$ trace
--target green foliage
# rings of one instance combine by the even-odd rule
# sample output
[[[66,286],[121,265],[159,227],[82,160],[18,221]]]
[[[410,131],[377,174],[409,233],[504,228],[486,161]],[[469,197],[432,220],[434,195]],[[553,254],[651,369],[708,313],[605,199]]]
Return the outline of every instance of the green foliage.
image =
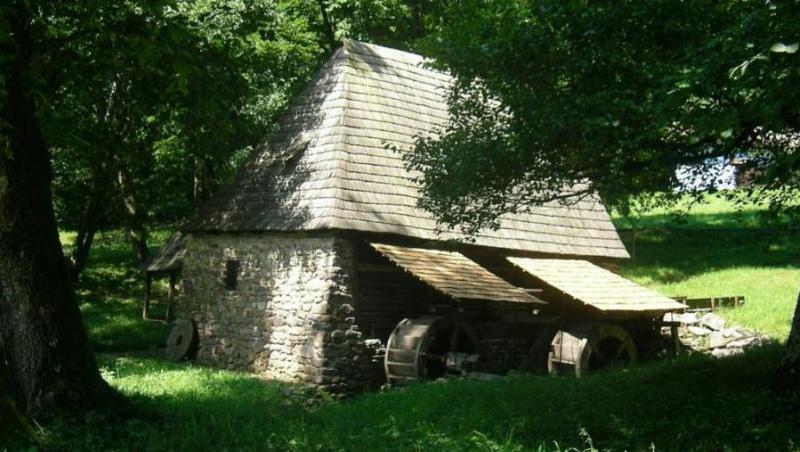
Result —
[[[37,44],[47,64],[57,69],[50,74],[47,113],[43,126],[53,151],[56,204],[61,224],[71,227],[79,226],[88,197],[101,196],[103,206],[119,204],[119,194],[114,195],[115,167],[122,166],[131,173],[139,202],[146,207],[152,221],[174,221],[189,212],[200,184],[206,198],[217,184],[229,178],[237,162],[271,129],[275,118],[293,92],[308,77],[323,56],[315,37],[303,17],[295,17],[285,6],[265,0],[219,2],[158,0],[141,3],[101,2],[89,11],[69,4],[49,3],[41,9],[42,28]],[[112,210],[106,212],[106,223],[117,224],[119,214]]]
[[[800,34],[798,10],[788,3],[749,1],[700,2],[626,1],[613,3],[551,0],[534,2],[477,0],[454,3],[445,13],[442,30],[427,40],[425,52],[437,58],[436,66],[450,71],[457,79],[449,101],[454,118],[439,136],[418,138],[416,151],[408,154],[408,166],[422,171],[423,203],[448,225],[462,225],[471,230],[490,223],[500,214],[561,197],[564,187],[590,182],[577,191],[598,191],[607,201],[617,201],[629,195],[656,191],[669,192],[679,184],[674,172],[679,164],[694,164],[705,189],[713,185],[714,176],[707,170],[712,157],[758,156],[767,163],[765,182],[772,191],[757,191],[753,197],[767,197],[776,209],[796,196],[798,163],[794,137],[800,127],[797,115],[798,54],[789,52]]]
[[[149,0],[142,2],[94,2],[92,8],[67,2],[36,2],[35,45],[46,88],[41,96],[43,130],[52,153],[54,201],[60,226],[80,230],[79,239],[86,249],[91,245],[91,230],[135,226],[142,237],[150,225],[178,222],[232,178],[237,168],[266,136],[275,131],[280,116],[290,99],[302,88],[336,43],[328,41],[350,37],[385,43],[407,48],[437,24],[442,2],[386,0],[347,0],[325,1],[301,0]]]
[[[335,35],[337,39],[350,38],[401,49],[414,49],[418,40],[437,28],[445,7],[450,1],[423,0],[329,0],[325,3],[335,25]]]

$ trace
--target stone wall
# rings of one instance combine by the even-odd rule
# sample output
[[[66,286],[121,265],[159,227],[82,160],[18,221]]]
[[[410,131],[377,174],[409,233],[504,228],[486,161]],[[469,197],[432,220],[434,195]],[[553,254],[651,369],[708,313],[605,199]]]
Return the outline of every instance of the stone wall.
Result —
[[[691,351],[705,353],[717,358],[739,355],[750,349],[772,343],[769,337],[747,329],[732,325],[726,325],[726,320],[714,313],[709,312],[702,315],[692,312],[685,313],[669,313],[664,316],[665,321],[679,323],[678,333],[682,346]]]
[[[380,364],[374,361],[375,349],[381,344],[365,343],[355,323],[353,296],[354,255],[352,242],[332,235],[315,235],[292,233],[261,233],[257,234],[191,234],[187,241],[187,253],[183,266],[183,294],[175,309],[178,316],[196,321],[199,337],[198,359],[220,367],[253,371],[264,377],[292,382],[316,384],[334,392],[353,392],[378,383]],[[235,290],[225,290],[226,262],[230,260],[238,261],[238,276]]]

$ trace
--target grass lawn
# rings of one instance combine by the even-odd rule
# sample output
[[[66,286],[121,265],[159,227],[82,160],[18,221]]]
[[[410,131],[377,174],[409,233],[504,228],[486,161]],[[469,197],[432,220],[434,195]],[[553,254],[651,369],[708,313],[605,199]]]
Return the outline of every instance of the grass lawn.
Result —
[[[88,265],[81,275],[76,291],[84,322],[95,351],[100,352],[116,352],[135,351],[156,349],[163,346],[170,328],[163,323],[142,321],[141,313],[144,290],[144,280],[142,274],[133,261],[131,251],[120,231],[99,232],[95,239]],[[166,285],[162,281],[153,285],[154,298],[164,300],[166,296]],[[169,231],[161,230],[152,234],[152,241],[158,246],[169,237]],[[61,233],[61,239],[67,253],[75,238],[74,233]],[[162,317],[164,306],[154,302],[152,310],[152,316]]]
[[[150,359],[106,358],[103,362],[108,380],[131,399],[143,415],[139,419],[109,422],[102,417],[49,423],[50,448],[69,450],[407,450],[444,451],[462,450],[497,451],[534,450],[589,450],[588,438],[600,450],[796,450],[800,440],[798,401],[771,397],[767,388],[780,349],[772,347],[738,358],[717,360],[696,356],[621,371],[601,373],[581,379],[525,375],[487,382],[456,380],[443,383],[419,384],[390,392],[365,394],[342,402],[325,402],[309,410],[303,406],[307,396],[284,396],[287,386],[259,380],[241,373],[214,370],[187,364],[172,364]]]
[[[760,228],[766,207],[750,205],[741,209],[721,197],[710,197],[707,203],[688,208],[686,204],[679,206],[685,213],[682,221],[676,223],[673,213],[662,209],[656,209],[638,217],[636,231],[628,229],[633,223],[612,212],[612,216],[632,257],[622,268],[623,275],[637,282],[669,296],[710,297],[745,295],[746,305],[740,309],[721,312],[731,321],[766,334],[780,341],[786,338],[800,287],[800,229],[778,228]]]
[[[138,351],[161,347],[169,329],[163,324],[140,321],[143,280],[118,232],[100,234],[89,266],[79,283],[79,300],[92,343],[100,355],[101,368],[108,382],[129,397],[139,414],[135,419],[111,421],[100,415],[76,419],[42,418],[44,448],[59,450],[469,450],[500,451],[527,450],[745,450],[800,450],[800,399],[780,399],[769,393],[771,377],[782,350],[779,344],[730,359],[714,360],[698,355],[648,363],[635,368],[594,374],[582,379],[519,375],[491,382],[461,381],[423,384],[336,401],[302,388],[257,379],[247,374],[141,357]],[[650,228],[639,232],[623,231],[621,236],[636,257],[621,268],[624,275],[668,295],[703,296],[746,295],[746,307],[723,313],[730,320],[784,340],[800,284],[800,240],[795,230],[758,229],[758,208],[751,209],[743,231],[738,214],[718,202],[690,215],[690,220],[674,228],[666,212],[656,211],[639,219]],[[156,241],[166,240],[167,230],[156,234]],[[72,237],[65,233],[61,239],[68,245]],[[621,228],[625,220],[614,218]],[[164,285],[155,286],[164,295]]]
[[[659,207],[652,208],[631,217],[623,217],[617,210],[612,210],[611,214],[617,227],[625,229],[641,228],[650,229],[658,228],[681,229],[714,228],[739,228],[758,229],[767,227],[772,228],[783,228],[796,227],[794,219],[786,215],[770,215],[766,204],[753,203],[752,200],[743,200],[734,194],[729,199],[720,194],[705,196],[699,201],[686,197],[680,200],[671,208]],[[794,209],[800,205],[800,200],[789,204]]]
[[[744,306],[735,310],[719,311],[729,320],[784,341],[787,336],[800,286],[800,231],[678,230],[651,230],[637,233],[635,258],[622,268],[623,275],[637,282],[669,296],[712,297],[743,295],[747,298]],[[621,235],[629,250],[633,250],[633,233],[623,231]]]

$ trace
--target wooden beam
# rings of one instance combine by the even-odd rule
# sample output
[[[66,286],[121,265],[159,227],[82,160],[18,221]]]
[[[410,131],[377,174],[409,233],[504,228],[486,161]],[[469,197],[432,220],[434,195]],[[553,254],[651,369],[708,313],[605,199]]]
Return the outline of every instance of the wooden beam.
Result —
[[[384,264],[364,263],[357,263],[357,271],[361,272],[382,273],[394,272],[398,272],[403,271],[397,267],[393,265]]]
[[[175,288],[177,276],[176,272],[172,271],[170,274],[169,279],[168,294],[168,298],[165,317],[166,322],[169,323],[171,320],[171,314],[172,304],[174,300]]]
[[[145,320],[149,320],[149,310],[151,297],[152,283],[152,275],[148,272],[146,272],[144,301],[142,313],[142,318]]]

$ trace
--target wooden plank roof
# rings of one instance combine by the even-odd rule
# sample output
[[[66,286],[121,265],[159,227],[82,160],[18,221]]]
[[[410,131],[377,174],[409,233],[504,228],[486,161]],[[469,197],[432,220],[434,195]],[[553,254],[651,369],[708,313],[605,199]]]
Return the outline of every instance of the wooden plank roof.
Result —
[[[664,312],[684,309],[684,305],[674,300],[639,285],[616,274],[584,260],[564,259],[539,259],[515,257],[509,257],[508,260],[522,269],[551,286],[579,301],[605,312],[615,311]]]
[[[424,59],[418,55],[355,41],[346,41],[314,78],[306,90],[294,102],[283,119],[278,133],[265,142],[241,171],[235,182],[204,204],[183,229],[187,231],[239,232],[337,229],[394,234],[429,240],[465,239],[455,231],[441,231],[433,215],[417,206],[420,194],[415,180],[420,174],[406,170],[402,154],[413,149],[415,137],[434,134],[449,118],[446,94],[453,81],[448,75],[423,67]],[[474,238],[474,243],[483,246],[564,255],[627,258],[628,254],[599,199],[590,196],[571,205],[555,203],[531,208],[529,212],[505,215],[500,219],[500,228],[480,231]]]
[[[451,297],[458,300],[471,299],[545,304],[544,302],[500,278],[458,252],[405,247],[376,243],[371,243],[372,247],[396,264],[430,286]]]
[[[141,264],[141,269],[147,272],[163,272],[181,270],[182,264],[186,251],[185,247],[186,243],[186,236],[180,232],[176,232],[169,238],[165,244],[161,247],[157,253],[152,255]]]

